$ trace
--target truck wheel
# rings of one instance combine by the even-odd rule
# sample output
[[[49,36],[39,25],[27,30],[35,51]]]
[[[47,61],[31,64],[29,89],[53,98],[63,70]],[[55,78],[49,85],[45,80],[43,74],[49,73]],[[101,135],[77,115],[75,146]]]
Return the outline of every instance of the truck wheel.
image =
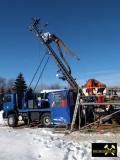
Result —
[[[18,120],[15,114],[10,114],[8,117],[8,125],[11,127],[16,127],[18,122]]]
[[[49,127],[51,124],[51,118],[50,113],[43,113],[43,115],[41,117],[41,122],[44,127]]]

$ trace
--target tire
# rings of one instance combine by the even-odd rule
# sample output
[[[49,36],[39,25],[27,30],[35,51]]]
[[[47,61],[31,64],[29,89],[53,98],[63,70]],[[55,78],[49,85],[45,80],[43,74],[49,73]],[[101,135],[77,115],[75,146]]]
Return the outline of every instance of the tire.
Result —
[[[18,120],[15,114],[10,114],[8,117],[8,126],[12,127],[16,127],[18,123]]]
[[[41,117],[41,124],[45,127],[50,127],[51,125],[51,118],[50,113],[43,113]]]

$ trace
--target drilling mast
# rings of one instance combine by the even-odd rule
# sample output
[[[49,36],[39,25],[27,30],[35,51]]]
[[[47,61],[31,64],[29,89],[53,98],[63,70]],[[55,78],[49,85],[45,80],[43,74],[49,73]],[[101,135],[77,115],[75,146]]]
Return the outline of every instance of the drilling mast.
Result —
[[[52,48],[50,44],[50,41],[54,40],[50,37],[52,37],[49,32],[44,32],[42,28],[40,27],[39,23],[40,19],[38,18],[34,18],[31,25],[31,30],[35,32],[37,36],[48,51],[49,53],[52,57],[62,73],[65,78],[69,84],[71,89],[72,89],[76,92],[78,92],[79,87],[77,83],[70,73],[69,72],[68,70],[61,60]]]

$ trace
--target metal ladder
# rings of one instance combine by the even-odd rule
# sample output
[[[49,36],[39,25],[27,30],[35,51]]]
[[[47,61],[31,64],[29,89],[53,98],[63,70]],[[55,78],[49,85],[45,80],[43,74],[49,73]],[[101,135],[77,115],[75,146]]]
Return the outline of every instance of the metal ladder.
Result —
[[[76,102],[74,111],[71,125],[71,129],[70,129],[72,133],[76,119],[77,114],[80,103],[80,94],[79,90],[78,90]]]

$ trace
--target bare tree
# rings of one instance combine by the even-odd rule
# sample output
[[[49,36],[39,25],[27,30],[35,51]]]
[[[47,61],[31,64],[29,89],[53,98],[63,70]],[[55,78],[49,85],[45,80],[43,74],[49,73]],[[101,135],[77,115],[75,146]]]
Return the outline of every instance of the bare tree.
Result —
[[[0,77],[0,93],[11,92],[12,92],[13,89],[13,85],[15,80],[13,79],[8,79],[8,80],[2,77]]]
[[[6,88],[6,79],[1,77],[0,78],[0,93],[4,93]]]
[[[6,90],[8,92],[12,92],[13,90],[15,80],[13,79],[9,79],[8,81],[7,79]]]

